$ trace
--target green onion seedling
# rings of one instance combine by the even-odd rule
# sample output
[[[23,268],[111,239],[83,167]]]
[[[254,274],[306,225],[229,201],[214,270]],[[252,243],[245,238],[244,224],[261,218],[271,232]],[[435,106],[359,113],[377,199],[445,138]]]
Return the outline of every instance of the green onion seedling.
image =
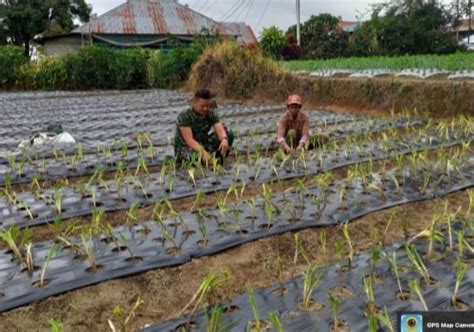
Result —
[[[294,255],[293,264],[295,267],[299,256],[300,255],[304,258],[305,262],[309,265],[311,265],[311,261],[309,259],[306,251],[300,238],[299,239],[299,234],[294,234],[295,251]]]
[[[338,297],[333,295],[331,292],[328,292],[327,295],[333,311],[334,321],[334,328],[336,328],[340,325],[339,322],[338,316],[340,307],[340,301]]]
[[[213,306],[212,306],[209,314],[207,308],[206,310],[207,332],[224,332],[226,331],[226,327],[221,324],[221,320],[223,315],[224,315],[224,306],[221,304],[217,304]]]
[[[429,311],[429,310],[425,301],[419,285],[418,280],[414,279],[412,279],[408,281],[408,283],[409,287],[412,292],[413,293],[417,295],[421,302],[425,310],[425,311]]]
[[[108,320],[109,328],[110,326],[112,332],[123,332],[128,331],[127,326],[134,317],[136,313],[140,306],[144,305],[144,301],[139,297],[138,297],[134,305],[126,317],[124,317],[124,309],[121,305],[117,305],[113,310],[113,314],[116,320],[118,320],[120,325],[120,329],[118,330],[110,319]]]
[[[386,307],[384,307],[384,311],[383,312],[379,311],[376,316],[377,316],[377,319],[383,323],[387,328],[390,332],[394,332],[394,328]]]
[[[284,332],[284,329],[282,324],[276,312],[270,312],[268,316],[274,327],[277,332]]]
[[[262,331],[258,305],[257,305],[254,293],[252,286],[248,283],[247,282],[246,289],[247,287],[247,292],[249,296],[249,301],[251,305],[253,313],[254,313],[254,326],[256,331],[258,332]]]
[[[345,223],[343,227],[343,234],[349,247],[348,260],[348,264],[350,270],[352,267],[352,261],[354,252],[350,236],[348,228],[348,223]]]
[[[407,255],[410,260],[416,269],[424,279],[426,283],[426,284],[430,284],[431,278],[428,270],[424,264],[415,246],[411,245],[407,245],[406,248]]]
[[[49,319],[48,322],[49,323],[51,328],[51,332],[62,332],[63,330],[62,323],[60,321],[53,319]]]
[[[41,274],[40,278],[40,282],[39,287],[42,288],[44,287],[44,280],[47,268],[50,262],[53,257],[57,252],[59,250],[59,246],[57,243],[53,243],[49,251],[45,262],[44,263]]]
[[[32,244],[31,242],[27,244],[26,245],[26,253],[25,258],[28,274],[31,277],[33,275],[34,269],[34,264],[32,248]]]
[[[317,267],[315,265],[311,265],[308,269],[304,274],[303,302],[302,305],[304,309],[309,309],[311,302],[311,297],[316,287],[317,287],[321,280],[323,273],[316,274]]]
[[[23,259],[23,255],[22,255],[20,250],[16,243],[16,240],[20,232],[19,228],[15,225],[13,225],[7,230],[0,231],[0,237],[3,241],[7,243],[8,246],[13,252],[15,259],[22,261]]]
[[[194,314],[199,307],[204,305],[205,298],[208,298],[209,305],[211,301],[210,296],[219,288],[223,286],[228,282],[229,278],[229,274],[226,270],[221,272],[210,272],[202,281],[198,289],[191,299],[180,312],[181,316],[186,310],[192,306],[191,311],[189,315],[188,322],[190,322]]]
[[[463,279],[468,267],[465,263],[463,263],[459,258],[456,262],[456,282],[455,287],[452,298],[451,297],[451,302],[455,307],[457,304],[458,300],[457,296]]]

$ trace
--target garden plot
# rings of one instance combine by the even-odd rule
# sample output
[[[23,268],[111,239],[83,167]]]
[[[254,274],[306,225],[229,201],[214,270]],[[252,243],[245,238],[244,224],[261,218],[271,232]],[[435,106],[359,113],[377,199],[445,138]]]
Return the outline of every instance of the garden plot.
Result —
[[[410,165],[379,173],[369,172],[359,177],[351,175],[346,180],[334,182],[326,175],[315,178],[315,186],[305,186],[302,181],[289,193],[273,194],[270,184],[265,185],[261,198],[239,201],[231,205],[224,201],[218,202],[218,209],[203,209],[193,213],[178,213],[165,201],[156,205],[153,222],[140,222],[131,215],[130,224],[114,229],[102,222],[103,211],[95,210],[91,225],[83,227],[81,237],[69,237],[67,233],[57,235],[57,240],[29,245],[25,253],[14,242],[20,238],[22,243],[28,243],[29,230],[20,231],[15,227],[3,232],[2,236],[11,248],[1,256],[0,289],[3,296],[0,300],[0,310],[6,310],[70,290],[114,278],[163,267],[182,264],[195,258],[215,253],[260,238],[309,227],[333,225],[344,223],[371,212],[406,203],[445,195],[474,185],[474,157],[469,151],[456,155],[460,162],[455,172],[447,171],[447,161],[425,163],[422,157]],[[235,187],[227,193],[239,197],[239,188]]]
[[[474,299],[474,270],[469,267],[474,259],[472,229],[459,221],[448,226],[456,231],[456,239],[449,237],[446,226],[438,235],[437,242],[430,248],[426,241],[417,240],[410,243],[400,243],[388,247],[372,246],[370,252],[352,257],[351,251],[347,256],[339,249],[338,264],[322,267],[310,266],[303,276],[262,289],[253,290],[251,286],[247,284],[247,294],[241,295],[230,301],[216,304],[212,307],[178,319],[144,329],[145,332],[160,331],[204,331],[221,327],[227,331],[262,330],[273,328],[278,331],[309,331],[316,325],[319,331],[374,331],[383,330],[394,331],[397,324],[397,312],[446,311],[464,311],[471,310]],[[345,228],[346,242],[336,243],[337,249],[350,245],[350,235]],[[210,276],[222,281],[223,275],[215,274]],[[191,305],[204,306],[197,300]],[[211,295],[203,290],[200,294]]]
[[[442,135],[412,135],[399,140],[395,131],[390,138],[386,133],[382,142],[364,143],[362,136],[358,141],[347,141],[345,145],[338,146],[336,142],[329,148],[318,149],[298,156],[298,158],[282,157],[278,153],[272,157],[257,157],[252,161],[243,162],[241,157],[237,157],[231,168],[227,170],[215,164],[211,171],[203,168],[193,169],[187,171],[176,169],[176,165],[172,159],[162,167],[159,173],[150,173],[145,176],[127,176],[123,170],[115,175],[115,180],[104,180],[105,172],[97,172],[88,180],[76,185],[66,186],[61,182],[53,189],[31,191],[18,194],[9,190],[9,183],[3,192],[4,197],[0,204],[0,227],[5,228],[15,224],[21,227],[38,225],[57,220],[89,215],[97,208],[109,211],[131,209],[151,205],[160,200],[174,200],[205,193],[227,190],[237,183],[256,184],[291,179],[297,177],[309,176],[337,168],[366,161],[384,159],[418,151],[443,148],[466,143],[463,149],[467,149],[474,136],[470,131],[459,130],[450,133],[449,129]],[[147,172],[146,165],[139,163],[135,173]]]

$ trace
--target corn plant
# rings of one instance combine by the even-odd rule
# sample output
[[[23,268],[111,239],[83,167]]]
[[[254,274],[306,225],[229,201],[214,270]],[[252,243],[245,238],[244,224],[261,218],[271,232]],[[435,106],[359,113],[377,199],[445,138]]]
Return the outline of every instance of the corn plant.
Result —
[[[309,309],[311,302],[311,297],[313,293],[315,288],[317,287],[321,280],[323,273],[316,274],[316,269],[318,268],[314,265],[310,265],[308,269],[304,274],[304,281],[303,296],[302,307],[305,309]]]
[[[455,306],[457,305],[458,299],[457,295],[461,286],[462,281],[467,270],[468,266],[459,259],[456,262],[456,282],[455,287],[452,298],[451,299],[451,303]]]
[[[319,243],[321,247],[322,251],[325,257],[327,254],[327,232],[326,230],[322,230],[319,236]]]
[[[199,225],[199,229],[202,239],[202,244],[203,246],[207,246],[208,244],[208,232],[207,228],[205,224],[205,222],[200,222]]]
[[[44,287],[44,283],[46,271],[49,264],[54,255],[58,252],[59,248],[59,246],[57,243],[53,243],[53,244],[48,252],[48,254],[43,266],[41,273],[39,287],[42,288]]]
[[[195,189],[197,186],[195,176],[195,168],[189,168],[188,171],[189,178],[192,180],[193,186]]]
[[[415,239],[421,237],[428,237],[429,242],[428,247],[427,258],[431,260],[434,256],[434,245],[435,241],[439,242],[444,247],[444,238],[442,233],[436,229],[437,224],[440,219],[443,216],[435,214],[432,219],[430,225],[425,229],[413,237],[408,243],[409,244]]]
[[[128,326],[130,322],[134,317],[136,313],[140,306],[144,305],[144,301],[139,297],[138,297],[134,305],[131,309],[127,316],[125,316],[125,314],[123,306],[119,305],[116,306],[113,310],[113,315],[120,325],[119,329],[116,328],[113,322],[109,319],[108,322],[110,328],[112,332],[124,332],[128,330],[127,326]]]
[[[426,284],[430,284],[431,280],[431,278],[428,270],[424,264],[416,248],[412,245],[407,245],[406,248],[407,255],[413,265],[423,278],[425,280]]]
[[[429,311],[429,310],[425,301],[419,285],[418,280],[414,279],[412,279],[407,282],[412,293],[417,295],[421,302],[425,310],[425,311]]]
[[[284,329],[282,324],[276,312],[270,312],[268,316],[270,321],[272,322],[273,326],[277,332],[284,332]]]

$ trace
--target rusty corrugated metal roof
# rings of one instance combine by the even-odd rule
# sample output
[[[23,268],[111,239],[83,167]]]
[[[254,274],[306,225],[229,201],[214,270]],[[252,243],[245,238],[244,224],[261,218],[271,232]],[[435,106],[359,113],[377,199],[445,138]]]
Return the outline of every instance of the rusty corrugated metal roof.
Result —
[[[74,29],[73,32],[78,33],[111,34],[146,34],[161,35],[165,34],[182,35],[192,35],[199,34],[203,28],[219,31],[220,34],[227,35],[232,35],[221,24],[187,7],[180,4],[175,0],[128,0],[127,2],[115,8],[78,28]]]
[[[247,46],[253,44],[257,44],[258,41],[251,27],[247,25],[243,22],[221,22],[229,32],[230,34],[237,35],[237,42],[241,45]]]

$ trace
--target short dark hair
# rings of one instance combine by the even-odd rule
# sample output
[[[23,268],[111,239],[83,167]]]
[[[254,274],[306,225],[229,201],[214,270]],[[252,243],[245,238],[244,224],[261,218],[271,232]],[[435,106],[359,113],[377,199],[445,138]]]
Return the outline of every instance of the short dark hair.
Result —
[[[200,89],[195,92],[194,97],[196,99],[202,99],[209,100],[215,97],[215,96],[210,90],[206,89]]]

